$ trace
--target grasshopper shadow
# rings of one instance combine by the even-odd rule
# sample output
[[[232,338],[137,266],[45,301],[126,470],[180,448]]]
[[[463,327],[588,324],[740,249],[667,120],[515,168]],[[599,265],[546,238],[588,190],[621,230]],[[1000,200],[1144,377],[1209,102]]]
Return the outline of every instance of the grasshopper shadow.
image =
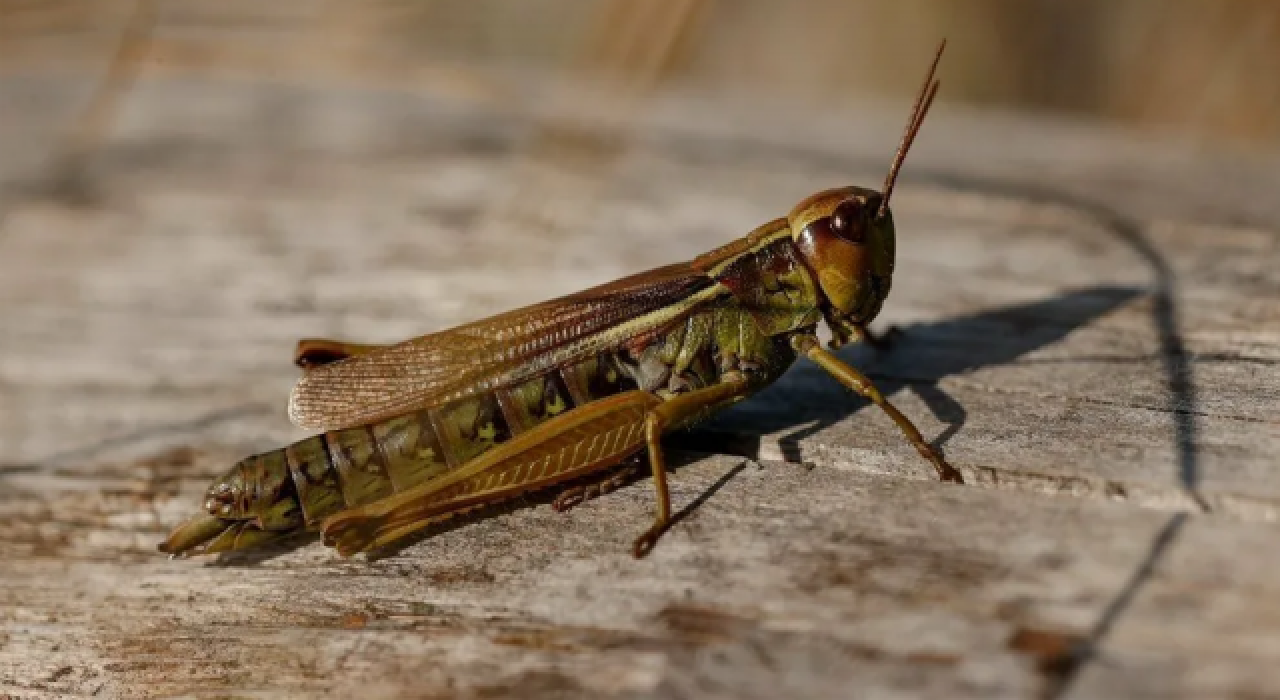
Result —
[[[939,386],[944,378],[1011,363],[1030,353],[1060,341],[1071,332],[1112,311],[1143,293],[1141,288],[1102,286],[1074,290],[1040,301],[1009,306],[942,321],[905,326],[886,349],[878,350],[859,344],[840,349],[840,358],[866,373],[889,399],[908,387],[923,400],[937,419],[948,427],[930,442],[940,447],[961,430],[967,419],[966,409]],[[691,449],[711,449],[756,459],[761,454],[762,436],[772,435],[787,462],[805,463],[802,445],[806,438],[825,430],[870,403],[846,390],[814,364],[802,358],[779,382],[677,439],[675,444]]]

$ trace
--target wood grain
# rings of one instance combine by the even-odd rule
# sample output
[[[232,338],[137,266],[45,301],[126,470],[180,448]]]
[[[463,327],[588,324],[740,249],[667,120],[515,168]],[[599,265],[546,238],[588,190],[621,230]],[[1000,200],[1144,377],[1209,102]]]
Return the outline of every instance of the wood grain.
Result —
[[[471,226],[517,170],[509,167],[532,112],[498,112],[425,94],[332,91],[144,80],[127,101],[112,137],[88,164],[86,197],[68,201],[45,164],[83,85],[10,79],[0,91],[0,557],[0,694],[16,697],[848,697],[1260,697],[1280,693],[1280,586],[1277,566],[1280,322],[1280,159],[1190,152],[1087,126],[936,107],[894,197],[900,232],[898,274],[882,320],[907,331],[887,353],[854,348],[842,354],[869,372],[969,478],[966,487],[938,484],[888,421],[802,363],[771,390],[683,439],[671,487],[683,518],[647,561],[632,560],[628,544],[652,517],[647,480],[558,515],[543,499],[461,520],[383,560],[343,559],[314,542],[256,557],[168,561],[153,550],[165,531],[196,508],[207,480],[243,455],[301,437],[284,416],[293,341],[307,335],[385,343],[705,252],[777,215],[810,191],[844,182],[879,183],[901,126],[901,104],[817,117],[660,97],[637,120],[634,146],[612,170],[589,222],[551,238]]]

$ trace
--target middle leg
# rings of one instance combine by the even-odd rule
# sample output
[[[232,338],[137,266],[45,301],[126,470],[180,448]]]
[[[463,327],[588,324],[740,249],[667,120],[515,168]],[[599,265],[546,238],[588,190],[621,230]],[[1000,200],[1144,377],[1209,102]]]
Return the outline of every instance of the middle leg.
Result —
[[[657,500],[657,511],[653,525],[634,542],[633,555],[637,558],[642,558],[650,552],[658,539],[672,525],[670,499],[666,478],[666,465],[660,439],[664,431],[681,424],[703,412],[744,397],[748,390],[748,381],[744,375],[735,372],[724,375],[720,384],[676,396],[653,408],[645,418],[645,437]]]

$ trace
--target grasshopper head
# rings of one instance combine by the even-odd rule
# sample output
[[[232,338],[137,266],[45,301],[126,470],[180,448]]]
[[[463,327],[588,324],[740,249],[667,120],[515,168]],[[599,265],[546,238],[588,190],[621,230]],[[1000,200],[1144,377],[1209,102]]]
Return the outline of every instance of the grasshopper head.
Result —
[[[829,307],[828,314],[856,324],[866,324],[875,317],[889,292],[893,272],[895,249],[895,230],[892,217],[886,206],[880,214],[883,198],[880,192],[858,187],[843,187],[817,193],[800,202],[788,216],[794,242],[816,277]]]
[[[897,175],[939,87],[933,76],[945,45],[945,40],[939,47],[923,87],[918,96],[882,191],[852,186],[826,190],[807,197],[793,208],[788,219],[794,242],[817,279],[826,301],[824,314],[837,333],[849,325],[864,326],[877,315],[890,290],[895,254],[895,230],[889,202]]]

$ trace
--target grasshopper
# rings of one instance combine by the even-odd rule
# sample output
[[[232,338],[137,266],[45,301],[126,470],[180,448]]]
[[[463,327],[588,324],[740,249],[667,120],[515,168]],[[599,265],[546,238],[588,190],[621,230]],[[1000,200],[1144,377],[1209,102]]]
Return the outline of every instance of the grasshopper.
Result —
[[[634,541],[633,555],[644,557],[673,521],[661,437],[746,398],[778,379],[800,355],[809,358],[842,384],[882,408],[944,481],[963,482],[960,474],[876,388],[868,378],[823,347],[815,334],[819,322],[831,329],[833,349],[852,341],[875,342],[866,327],[878,314],[890,290],[895,254],[895,229],[889,203],[898,173],[939,88],[934,76],[945,42],[934,57],[881,191],[851,185],[822,191],[801,200],[786,217],[767,222],[746,236],[691,260],[644,272],[588,290],[392,345],[377,346],[318,339],[300,340],[294,361],[306,370],[290,395],[289,414],[294,424],[323,433],[237,463],[208,489],[203,512],[175,528],[160,548],[163,552],[204,554],[252,548],[302,531],[316,531],[343,556],[385,547],[429,525],[467,511],[554,486],[606,476],[595,483],[566,489],[555,504],[579,501],[614,487],[625,474],[608,472],[646,450],[658,507],[652,526]]]

